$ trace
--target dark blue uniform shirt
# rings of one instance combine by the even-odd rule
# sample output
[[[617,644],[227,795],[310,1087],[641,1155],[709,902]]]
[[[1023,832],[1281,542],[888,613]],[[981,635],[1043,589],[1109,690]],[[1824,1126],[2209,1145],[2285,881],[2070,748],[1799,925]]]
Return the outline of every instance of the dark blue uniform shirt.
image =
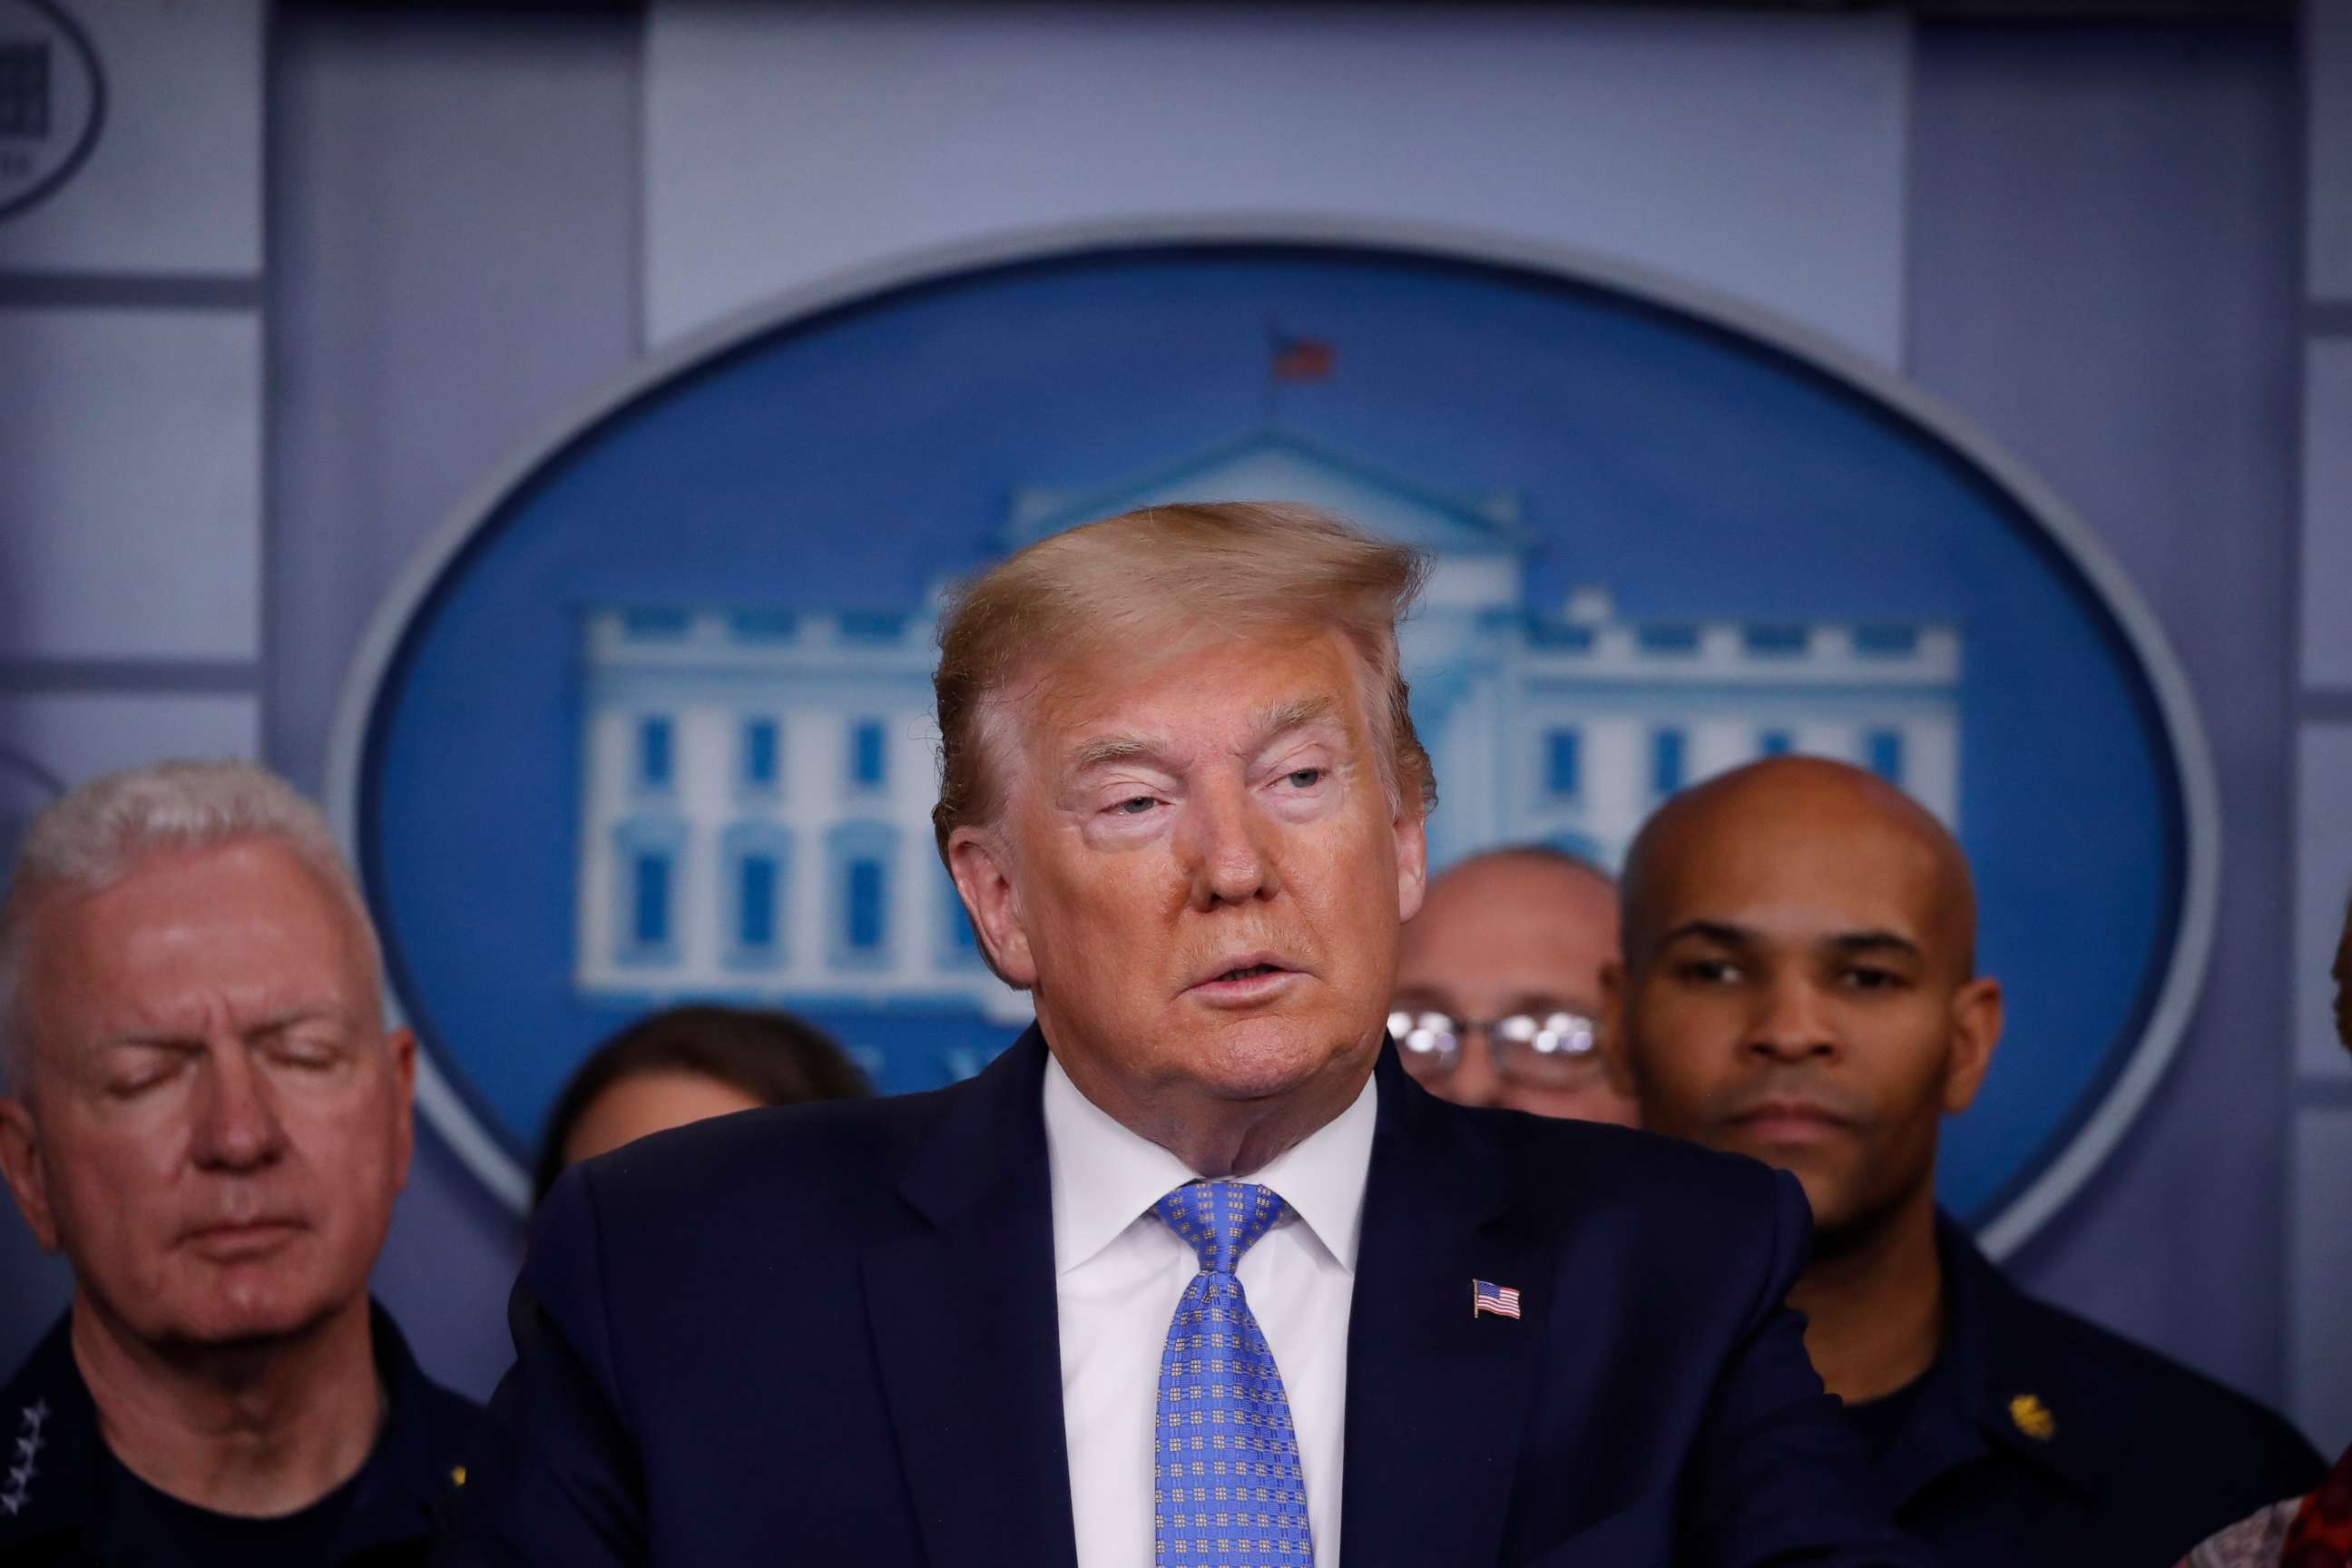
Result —
[[[60,1320],[0,1394],[0,1443],[7,1447],[0,1472],[0,1563],[9,1567],[233,1563],[250,1568],[280,1561],[328,1565],[391,1565],[423,1562],[437,1502],[463,1479],[459,1462],[480,1407],[427,1380],[387,1313],[378,1305],[371,1317],[376,1361],[387,1398],[386,1422],[373,1454],[352,1479],[311,1508],[283,1520],[246,1521],[197,1509],[149,1488],[113,1458],[101,1440],[94,1407],[71,1352],[66,1320]]]
[[[1877,1473],[1902,1527],[1927,1542],[1948,1568],[2000,1563],[2011,1568],[2168,1568],[2207,1536],[2275,1500],[2308,1491],[2326,1471],[2317,1453],[2289,1424],[2265,1407],[2161,1355],[2021,1293],[1992,1266],[1954,1221],[1938,1220],[1948,1315],[1945,1350],[1923,1378],[1895,1398],[1909,1401],[1874,1455]],[[1849,1417],[1870,1440],[1873,1411],[1867,1405]]]

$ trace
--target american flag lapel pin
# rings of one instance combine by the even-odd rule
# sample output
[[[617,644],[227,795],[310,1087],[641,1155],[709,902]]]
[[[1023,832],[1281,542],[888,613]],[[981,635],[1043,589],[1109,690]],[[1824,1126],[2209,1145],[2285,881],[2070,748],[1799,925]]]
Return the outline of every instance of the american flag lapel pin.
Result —
[[[1521,1316],[1520,1293],[1517,1289],[1501,1286],[1484,1280],[1474,1280],[1474,1317],[1487,1313],[1516,1320]]]

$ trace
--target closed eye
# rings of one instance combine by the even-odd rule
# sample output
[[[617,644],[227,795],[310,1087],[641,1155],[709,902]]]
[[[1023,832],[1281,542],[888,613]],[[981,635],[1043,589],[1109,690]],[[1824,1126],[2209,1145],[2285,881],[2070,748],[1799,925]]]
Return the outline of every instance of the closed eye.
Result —
[[[112,1098],[130,1099],[162,1084],[188,1065],[199,1052],[191,1049],[154,1047],[126,1057],[106,1079],[106,1090]]]

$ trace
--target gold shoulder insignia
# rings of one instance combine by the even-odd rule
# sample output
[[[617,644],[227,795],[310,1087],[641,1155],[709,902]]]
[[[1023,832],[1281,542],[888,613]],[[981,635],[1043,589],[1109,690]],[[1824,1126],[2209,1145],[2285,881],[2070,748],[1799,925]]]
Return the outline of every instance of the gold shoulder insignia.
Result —
[[[2055,1418],[2036,1394],[2020,1394],[2009,1402],[2008,1411],[2012,1423],[2021,1434],[2037,1441],[2048,1442],[2054,1437],[2057,1428]]]

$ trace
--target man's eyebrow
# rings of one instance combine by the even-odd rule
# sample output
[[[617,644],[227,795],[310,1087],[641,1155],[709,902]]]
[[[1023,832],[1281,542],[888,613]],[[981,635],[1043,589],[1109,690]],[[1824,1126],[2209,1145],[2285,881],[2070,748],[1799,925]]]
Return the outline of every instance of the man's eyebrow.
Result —
[[[321,1021],[341,1023],[343,1017],[342,1008],[326,1001],[285,1007],[246,1025],[239,1033],[245,1038],[278,1034],[304,1024]],[[99,1043],[101,1047],[122,1047],[165,1049],[183,1049],[203,1047],[205,1038],[202,1032],[171,1028],[131,1029],[105,1037]]]
[[[1074,748],[1064,759],[1065,772],[1075,775],[1108,764],[1141,761],[1164,764],[1165,757],[1160,743],[1142,737],[1128,735],[1112,735],[1094,738]]]
[[[1923,950],[1917,942],[1895,931],[1873,929],[1836,934],[1824,944],[1842,955],[1853,956],[1876,952],[1895,952],[1915,959],[1924,956]]]
[[[1115,734],[1095,737],[1074,747],[1064,758],[1064,770],[1072,776],[1103,766],[1137,762],[1174,769],[1161,742],[1144,736]],[[1275,704],[1258,712],[1250,725],[1244,752],[1255,752],[1288,732],[1313,724],[1330,721],[1338,711],[1336,703],[1328,696],[1314,696]]]
[[[102,1036],[96,1043],[99,1049],[130,1048],[185,1050],[203,1048],[202,1036],[183,1031],[165,1029],[149,1030],[132,1029]]]
[[[1656,939],[1655,946],[1662,947],[1686,938],[1706,941],[1723,946],[1740,947],[1752,946],[1756,941],[1755,934],[1748,929],[1730,923],[1707,920],[1692,920],[1668,929]]]
[[[1276,704],[1261,710],[1255,717],[1248,731],[1250,738],[1244,751],[1255,752],[1293,731],[1334,720],[1338,710],[1336,703],[1328,696],[1312,696]]]

